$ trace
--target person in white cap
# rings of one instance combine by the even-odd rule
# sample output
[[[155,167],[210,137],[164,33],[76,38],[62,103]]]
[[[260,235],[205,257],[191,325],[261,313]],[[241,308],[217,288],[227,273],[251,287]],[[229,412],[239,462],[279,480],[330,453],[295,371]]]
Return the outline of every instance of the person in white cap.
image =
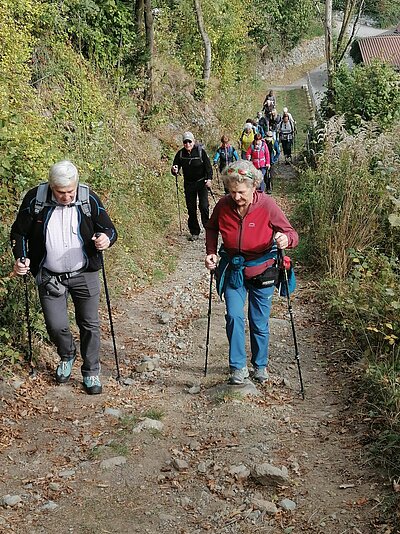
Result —
[[[190,234],[188,238],[191,242],[199,239],[200,229],[197,214],[197,199],[198,199],[201,221],[204,228],[209,219],[208,189],[211,185],[213,171],[209,157],[201,144],[195,143],[195,139],[193,133],[189,131],[184,133],[182,137],[183,147],[175,155],[171,169],[171,173],[176,176],[182,168],[183,173],[185,198],[188,214],[188,226]]]
[[[289,112],[287,107],[284,107],[283,109],[282,118],[284,114],[288,115],[290,121],[294,124],[295,124],[294,118],[293,117],[291,113]]]

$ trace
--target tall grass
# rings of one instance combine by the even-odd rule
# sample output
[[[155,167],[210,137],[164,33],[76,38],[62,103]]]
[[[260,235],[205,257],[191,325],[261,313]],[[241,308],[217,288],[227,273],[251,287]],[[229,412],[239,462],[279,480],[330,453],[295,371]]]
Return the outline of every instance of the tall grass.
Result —
[[[381,133],[371,124],[362,128],[357,135],[348,135],[343,128],[343,119],[335,118],[326,124],[324,149],[317,159],[317,170],[309,169],[301,175],[301,200],[296,216],[301,223],[309,244],[304,250],[313,251],[307,260],[321,270],[323,282],[321,288],[333,318],[356,342],[361,354],[367,355],[367,366],[364,381],[375,439],[374,449],[380,462],[391,470],[394,476],[400,476],[400,276],[399,247],[400,181],[400,123],[394,124],[388,133]]]

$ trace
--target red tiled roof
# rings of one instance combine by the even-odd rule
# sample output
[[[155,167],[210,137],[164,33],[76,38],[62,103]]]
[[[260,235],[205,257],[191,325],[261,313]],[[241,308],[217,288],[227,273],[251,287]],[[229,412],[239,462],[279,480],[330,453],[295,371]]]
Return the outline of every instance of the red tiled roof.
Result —
[[[391,35],[385,35],[387,34],[364,38],[358,41],[363,63],[364,62],[368,66],[375,58],[390,64],[395,68],[400,69],[400,35],[395,34]]]

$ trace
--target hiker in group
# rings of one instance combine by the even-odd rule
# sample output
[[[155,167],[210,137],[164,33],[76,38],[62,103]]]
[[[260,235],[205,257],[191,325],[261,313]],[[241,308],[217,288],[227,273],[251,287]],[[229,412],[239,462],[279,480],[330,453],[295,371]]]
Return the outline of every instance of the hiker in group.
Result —
[[[223,181],[230,193],[219,200],[206,227],[206,251],[205,266],[210,270],[216,270],[217,286],[219,295],[224,297],[226,305],[226,330],[229,343],[229,351],[230,383],[240,385],[250,376],[246,362],[245,339],[245,322],[244,305],[248,295],[248,314],[250,334],[251,362],[254,370],[253,379],[259,382],[263,382],[268,379],[269,317],[277,273],[276,261],[277,257],[277,247],[283,249],[295,247],[299,237],[282,211],[271,197],[257,191],[263,175],[251,162],[241,160],[228,165],[223,172]],[[218,264],[217,250],[219,233],[222,239],[222,245],[219,251],[220,260]]]
[[[292,159],[292,151],[293,141],[295,133],[295,128],[294,124],[290,119],[288,114],[284,114],[281,122],[278,128],[279,138],[282,145],[282,149],[285,157],[285,164],[289,164]]]
[[[76,356],[76,347],[69,323],[67,300],[70,293],[74,304],[76,321],[80,332],[80,351],[83,362],[81,368],[84,388],[88,394],[98,394],[102,392],[99,355],[100,343],[99,303],[100,291],[99,271],[102,264],[101,252],[111,246],[117,240],[117,232],[98,196],[85,185],[79,183],[78,169],[71,161],[63,160],[50,167],[48,182],[28,191],[23,200],[15,221],[11,229],[11,244],[15,259],[14,270],[15,275],[25,275],[30,271],[36,279],[41,304],[49,337],[56,347],[61,360],[56,370],[55,378],[57,383],[63,384],[69,381]]]
[[[278,113],[276,109],[273,109],[270,113],[268,119],[268,130],[273,132],[274,139],[278,138],[278,136],[277,132],[282,119],[281,115],[279,114]]]
[[[266,191],[269,195],[272,191],[272,184],[274,179],[275,171],[275,165],[278,163],[280,154],[280,146],[278,140],[274,139],[272,131],[268,131],[266,135],[265,140],[270,156],[270,168],[266,172],[264,179],[266,184]]]
[[[252,162],[256,169],[260,170],[264,179],[264,177],[267,171],[270,167],[270,154],[267,146],[260,133],[256,133],[254,140],[247,151],[246,155],[246,159]],[[263,179],[259,186],[260,191],[265,191],[265,183]]]
[[[296,122],[293,117],[291,113],[289,112],[287,107],[283,107],[282,118],[284,114],[288,115],[290,121],[295,125],[296,125]]]
[[[239,156],[236,150],[229,142],[229,137],[224,134],[221,138],[221,145],[217,150],[215,155],[213,159],[213,164],[216,165],[218,164],[219,171],[222,172],[225,166],[235,161],[239,160]]]
[[[209,211],[208,190],[211,186],[211,182],[213,173],[210,160],[205,150],[201,144],[195,143],[194,135],[190,132],[185,132],[182,137],[183,143],[183,147],[175,155],[171,169],[172,175],[177,175],[182,168],[183,173],[185,198],[188,215],[188,228],[190,233],[189,240],[194,241],[199,239],[200,229],[197,214],[197,200],[198,198],[201,220],[204,228],[209,219]]]
[[[253,126],[250,119],[247,120],[249,121],[245,123],[244,128],[240,137],[239,141],[239,145],[241,152],[241,158],[246,160],[246,155],[247,151],[254,139],[256,133],[253,128]]]
[[[270,90],[266,96],[263,103],[263,109],[266,113],[270,113],[275,107],[276,109],[276,98],[273,92],[273,90]]]
[[[269,128],[268,125],[268,121],[266,116],[260,111],[257,114],[258,125],[261,129],[262,127],[262,132],[261,131],[258,133],[262,133],[263,135],[264,138]]]
[[[264,138],[265,134],[263,127],[260,124],[258,118],[252,120],[253,128],[255,129],[255,133],[257,134],[261,134],[262,138]]]

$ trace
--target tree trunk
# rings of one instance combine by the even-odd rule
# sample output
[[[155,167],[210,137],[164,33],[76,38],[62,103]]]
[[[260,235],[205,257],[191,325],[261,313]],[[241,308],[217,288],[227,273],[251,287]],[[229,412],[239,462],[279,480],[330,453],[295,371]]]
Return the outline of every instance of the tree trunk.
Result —
[[[137,31],[138,36],[139,35],[144,32],[143,31],[143,24],[144,4],[144,0],[135,0],[134,5],[134,11],[135,23]]]
[[[327,99],[328,107],[327,114],[332,116],[335,112],[335,101],[334,76],[353,40],[356,32],[356,27],[363,9],[365,0],[345,0],[343,14],[343,18],[335,49],[333,48],[332,29],[332,0],[326,0],[325,7],[325,48],[328,80],[327,85]],[[357,11],[356,17],[351,31],[349,36],[349,30],[352,18]]]
[[[146,50],[148,58],[147,60],[146,75],[146,86],[144,98],[147,105],[147,111],[153,106],[153,77],[154,55],[154,30],[151,0],[144,0],[144,16],[145,24],[146,46]]]
[[[334,105],[334,96],[333,79],[335,71],[335,64],[333,54],[332,22],[332,6],[333,0],[326,0],[325,7],[325,50],[327,70],[327,100],[328,108],[331,109]]]
[[[194,0],[194,2],[196,13],[199,30],[203,40],[204,46],[204,52],[205,54],[203,72],[203,80],[208,83],[211,71],[211,43],[207,33],[204,27],[204,22],[200,0]]]

